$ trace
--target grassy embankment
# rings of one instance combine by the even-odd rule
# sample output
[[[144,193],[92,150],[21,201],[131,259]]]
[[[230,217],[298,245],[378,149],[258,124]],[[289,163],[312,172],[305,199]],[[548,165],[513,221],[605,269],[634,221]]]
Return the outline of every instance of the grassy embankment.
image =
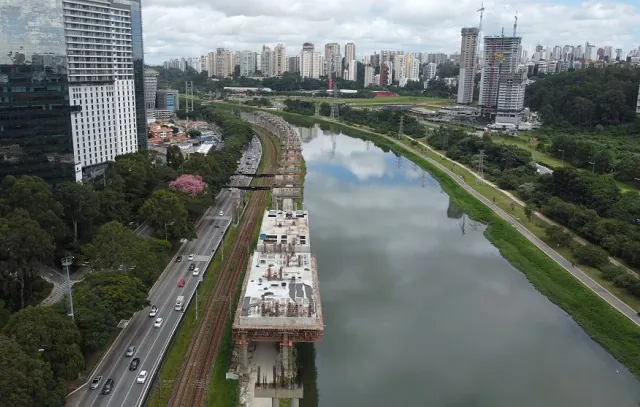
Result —
[[[457,184],[454,180],[425,159],[425,156],[439,161],[443,160],[435,152],[427,150],[416,152],[410,145],[377,133],[321,118],[304,116],[282,112],[274,112],[288,119],[301,123],[318,123],[333,130],[341,131],[348,135],[371,141],[384,150],[401,154],[427,171],[439,182],[445,192],[471,217],[488,225],[485,234],[507,260],[524,274],[536,289],[572,316],[575,321],[595,340],[635,374],[640,376],[640,328],[583,285],[569,273],[530,242],[516,230],[487,207]],[[490,199],[495,197],[496,203],[529,227],[543,229],[541,225],[526,220],[523,208],[513,204],[512,200],[500,191],[486,185],[469,182],[469,185]],[[455,167],[455,172],[467,180],[474,180],[473,175],[453,163],[447,161],[445,165]]]
[[[191,305],[186,312],[181,325],[167,353],[154,382],[153,389],[147,400],[146,405],[150,407],[164,407],[170,398],[174,387],[175,381],[178,377],[185,356],[198,324],[195,318],[195,307]],[[225,333],[211,377],[212,379],[206,396],[207,400],[207,406],[236,406],[238,397],[238,385],[237,381],[226,380],[225,377],[231,356],[233,345],[231,338],[231,324],[229,323]],[[212,293],[219,276],[224,267],[224,263],[219,250],[209,266],[198,291],[198,304],[201,318],[202,308],[207,302]],[[239,231],[238,227],[232,224],[229,228],[223,242],[225,252],[231,253],[237,235]],[[234,313],[240,291],[238,290],[232,306],[232,314]],[[266,163],[265,153],[263,154],[258,168],[263,168]]]

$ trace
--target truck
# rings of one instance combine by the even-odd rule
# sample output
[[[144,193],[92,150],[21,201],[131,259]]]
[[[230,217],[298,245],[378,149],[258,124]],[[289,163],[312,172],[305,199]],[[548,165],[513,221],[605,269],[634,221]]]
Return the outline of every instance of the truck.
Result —
[[[182,311],[184,306],[184,296],[178,296],[176,300],[176,303],[174,309],[177,311]]]

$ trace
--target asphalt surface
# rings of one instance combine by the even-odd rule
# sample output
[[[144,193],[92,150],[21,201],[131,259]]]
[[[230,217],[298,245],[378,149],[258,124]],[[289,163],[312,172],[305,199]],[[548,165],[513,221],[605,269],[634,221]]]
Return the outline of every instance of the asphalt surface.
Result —
[[[636,324],[640,326],[640,317],[636,311],[607,290],[581,270],[554,250],[531,232],[516,219],[493,203],[493,202],[469,186],[463,179],[441,163],[416,151],[416,154],[420,155],[434,165],[451,177],[454,181],[496,213],[498,216],[507,221],[532,243],[555,261],[567,271],[609,304]],[[406,147],[404,144],[394,141],[399,144]]]
[[[88,382],[67,398],[67,406],[133,407],[142,405],[145,396],[149,391],[156,371],[162,360],[183,313],[174,309],[177,297],[182,295],[187,302],[193,295],[213,254],[217,249],[227,228],[232,223],[231,214],[235,199],[232,194],[236,191],[229,191],[225,187],[216,200],[216,204],[206,212],[197,226],[197,238],[182,245],[175,256],[183,255],[182,262],[175,262],[175,257],[164,271],[149,293],[150,304],[158,307],[157,317],[149,317],[150,306],[135,314],[100,362],[90,380],[96,376],[103,376],[102,382],[97,390],[90,390]],[[247,173],[255,173],[262,152],[257,137],[243,157],[239,171]],[[115,383],[112,392],[108,395],[101,395],[102,387],[108,378],[112,378]],[[234,176],[230,185],[248,185],[252,179],[246,177]],[[149,374],[144,384],[135,383],[138,373],[145,369]],[[129,371],[129,365],[134,356],[141,359],[137,371]],[[193,276],[188,269],[190,263],[194,263],[201,269],[200,276]],[[136,354],[132,357],[124,357],[126,348],[131,345],[137,346]],[[160,328],[154,328],[154,322],[158,316],[164,319]],[[256,156],[250,167],[245,164],[249,155]],[[179,278],[184,278],[185,283],[183,287],[178,287]],[[194,254],[195,258],[192,262],[187,259],[188,254]]]

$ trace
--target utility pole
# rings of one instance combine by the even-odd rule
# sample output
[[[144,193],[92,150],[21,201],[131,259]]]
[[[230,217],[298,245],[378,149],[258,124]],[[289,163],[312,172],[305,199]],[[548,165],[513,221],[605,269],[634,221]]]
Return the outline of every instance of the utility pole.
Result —
[[[562,153],[561,159],[561,163],[563,166],[564,162],[564,149],[557,149],[559,150],[557,151]]]
[[[69,316],[71,316],[72,320],[75,320],[75,316],[74,311],[72,295],[72,286],[69,271],[69,267],[73,262],[74,256],[65,256],[62,260],[62,266],[65,267],[68,287],[69,303]]]
[[[398,138],[400,138],[400,140],[403,136],[403,129],[404,115],[401,115],[400,117],[398,133]]]
[[[338,92],[337,86],[336,85],[334,81],[333,86],[333,90],[331,112],[330,118],[336,118],[339,116],[337,100]]]

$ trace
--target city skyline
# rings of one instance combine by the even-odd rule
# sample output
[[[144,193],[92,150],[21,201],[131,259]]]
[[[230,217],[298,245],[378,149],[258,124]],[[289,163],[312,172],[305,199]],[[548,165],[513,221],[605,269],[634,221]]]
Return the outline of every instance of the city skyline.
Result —
[[[358,47],[358,58],[383,49],[403,50],[407,52],[439,52],[452,53],[459,49],[460,28],[478,26],[480,1],[466,1],[454,8],[444,10],[439,3],[431,1],[421,2],[419,6],[409,2],[398,4],[385,1],[365,1],[354,4],[325,2],[320,10],[315,3],[283,1],[272,3],[246,6],[239,2],[228,5],[221,4],[200,6],[196,3],[167,2],[163,0],[149,0],[142,9],[145,23],[145,59],[151,66],[176,57],[202,54],[220,47],[238,51],[245,50],[259,51],[263,44],[274,46],[280,43],[285,45],[287,54],[298,53],[303,42],[311,42],[318,46],[333,42],[341,43],[354,42]],[[602,4],[577,2],[573,0],[534,3],[517,0],[508,3],[503,1],[486,2],[482,35],[499,35],[503,27],[510,34],[516,10],[519,17],[518,34],[524,38],[523,48],[530,51],[538,44],[549,46],[589,42],[598,46],[611,46],[628,51],[638,47],[640,8],[631,1],[624,0]]]

